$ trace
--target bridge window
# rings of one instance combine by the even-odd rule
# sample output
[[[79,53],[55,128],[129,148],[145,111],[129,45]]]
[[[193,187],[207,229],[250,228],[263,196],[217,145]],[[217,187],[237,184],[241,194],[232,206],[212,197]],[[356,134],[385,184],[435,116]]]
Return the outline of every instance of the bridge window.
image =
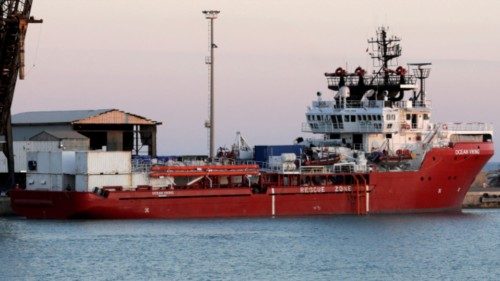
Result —
[[[356,116],[355,115],[351,115],[350,117],[350,121],[353,122],[357,121],[356,120]]]
[[[350,121],[349,115],[344,115],[344,122],[349,122],[349,119]]]
[[[425,120],[429,120],[429,115],[427,114],[423,114],[423,119]]]

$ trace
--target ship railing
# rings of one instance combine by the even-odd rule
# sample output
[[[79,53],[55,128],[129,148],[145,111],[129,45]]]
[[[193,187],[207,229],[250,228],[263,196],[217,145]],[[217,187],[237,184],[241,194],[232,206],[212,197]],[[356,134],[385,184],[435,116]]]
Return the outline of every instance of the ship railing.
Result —
[[[417,81],[417,79],[412,75],[404,75],[402,78],[401,75],[390,75],[387,79],[383,76],[369,76],[364,78],[365,85],[379,86],[386,85],[414,85]]]
[[[327,82],[329,87],[338,87],[343,79],[343,86],[356,86],[360,85],[360,79],[363,83],[365,85],[379,86],[386,85],[410,85],[414,86],[416,83],[416,79],[414,75],[404,75],[403,77],[399,75],[389,75],[387,78],[379,75],[375,76],[369,75],[361,77],[354,75],[349,75],[347,76],[339,76],[327,77]]]
[[[132,172],[138,173],[149,172],[151,171],[151,167],[156,166],[170,166],[174,167],[185,166],[201,166],[210,164],[213,165],[221,165],[244,164],[256,164],[255,161],[237,161],[233,159],[225,158],[215,158],[212,162],[208,163],[208,162],[200,160],[180,161],[161,161],[157,159],[152,159],[149,161],[141,161],[137,159],[132,159]]]
[[[312,107],[323,108],[330,108],[334,107],[335,103],[334,101],[313,101],[312,105],[314,106]]]
[[[360,165],[353,162],[349,162],[351,163],[338,163],[333,165],[328,168],[329,172],[336,174],[343,173],[362,173],[369,172],[369,167],[366,165]]]
[[[343,76],[344,86],[355,86],[359,85],[359,80],[360,80],[359,76],[355,75],[357,76]],[[342,77],[336,76],[333,77],[327,77],[327,80],[328,86],[338,87],[340,83]]]
[[[137,173],[147,173],[151,171],[151,168],[153,164],[149,163],[139,163],[134,161],[133,163],[132,161],[132,172]]]
[[[405,109],[408,108],[429,108],[431,105],[431,100],[419,101],[401,100],[403,101],[399,101],[393,102],[392,107],[397,108]]]
[[[353,100],[348,100],[350,101],[343,102],[340,104],[336,104],[335,103],[334,108],[338,109],[345,108],[383,108],[385,104],[389,105],[389,102],[385,102],[381,100],[369,100],[365,101]]]
[[[329,172],[326,166],[301,166],[300,169],[300,173],[303,174],[323,174]]]
[[[349,132],[372,133],[379,133],[384,132],[384,128],[383,129],[382,123],[378,122],[362,121],[364,123],[351,124],[348,126],[346,126],[342,123],[335,123],[313,122],[306,122],[302,123],[302,132],[313,133],[330,133]],[[386,129],[385,131],[395,131],[398,129],[395,127],[391,129]]]
[[[488,131],[493,131],[493,127],[492,124],[487,123],[475,122],[470,122],[468,123],[442,123],[436,124],[437,128],[442,131],[463,131],[470,132],[477,131],[481,132]]]
[[[253,161],[258,165],[259,165],[261,171],[265,172],[269,172],[285,174],[290,174],[294,173],[295,174],[299,172],[300,171],[300,167],[287,165],[282,165],[285,163],[273,163]]]
[[[354,150],[363,151],[364,149],[364,148],[363,144],[357,143],[359,144],[354,143],[356,144],[352,144],[352,149]]]

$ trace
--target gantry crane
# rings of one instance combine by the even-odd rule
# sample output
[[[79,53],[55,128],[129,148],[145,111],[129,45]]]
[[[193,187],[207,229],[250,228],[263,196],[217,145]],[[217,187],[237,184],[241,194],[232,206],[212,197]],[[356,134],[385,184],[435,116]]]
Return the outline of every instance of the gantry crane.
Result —
[[[24,79],[25,74],[24,67],[25,36],[27,29],[29,23],[41,23],[43,20],[35,20],[30,14],[33,0],[0,0],[0,144],[3,152],[7,159],[8,173],[8,179],[4,182],[0,182],[0,188],[5,191],[13,187],[14,183],[14,166],[13,143],[11,121],[11,107],[18,74],[20,79]]]

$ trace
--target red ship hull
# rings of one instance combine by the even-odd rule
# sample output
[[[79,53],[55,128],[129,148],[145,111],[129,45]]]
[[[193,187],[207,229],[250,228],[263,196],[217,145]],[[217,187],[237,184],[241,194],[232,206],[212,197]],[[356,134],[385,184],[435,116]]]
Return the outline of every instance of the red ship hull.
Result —
[[[38,219],[44,218],[57,219],[83,218],[100,219],[149,219],[158,218],[167,219],[200,218],[256,217],[314,215],[398,213],[419,212],[456,211],[461,209],[462,202],[475,177],[493,154],[493,143],[459,143],[451,147],[433,149],[427,153],[419,171],[406,171],[398,172],[374,171],[368,174],[370,185],[350,186],[269,186],[264,194],[254,193],[248,188],[192,189],[158,190],[112,191],[106,196],[88,192],[69,192],[14,190],[10,193],[13,211],[21,216]]]

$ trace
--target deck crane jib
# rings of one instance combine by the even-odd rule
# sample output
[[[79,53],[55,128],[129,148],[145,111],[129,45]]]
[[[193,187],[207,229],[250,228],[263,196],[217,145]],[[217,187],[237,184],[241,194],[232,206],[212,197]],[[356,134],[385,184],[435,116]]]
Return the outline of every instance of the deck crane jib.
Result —
[[[21,80],[25,77],[24,67],[25,63],[24,55],[25,51],[25,39],[28,26],[31,23],[42,23],[42,20],[37,20],[30,16],[32,4],[33,0],[0,0],[0,143],[3,153],[7,160],[8,172],[8,178],[2,182],[1,190],[4,191],[13,187],[14,183],[14,166],[11,121],[11,107],[18,75]]]

